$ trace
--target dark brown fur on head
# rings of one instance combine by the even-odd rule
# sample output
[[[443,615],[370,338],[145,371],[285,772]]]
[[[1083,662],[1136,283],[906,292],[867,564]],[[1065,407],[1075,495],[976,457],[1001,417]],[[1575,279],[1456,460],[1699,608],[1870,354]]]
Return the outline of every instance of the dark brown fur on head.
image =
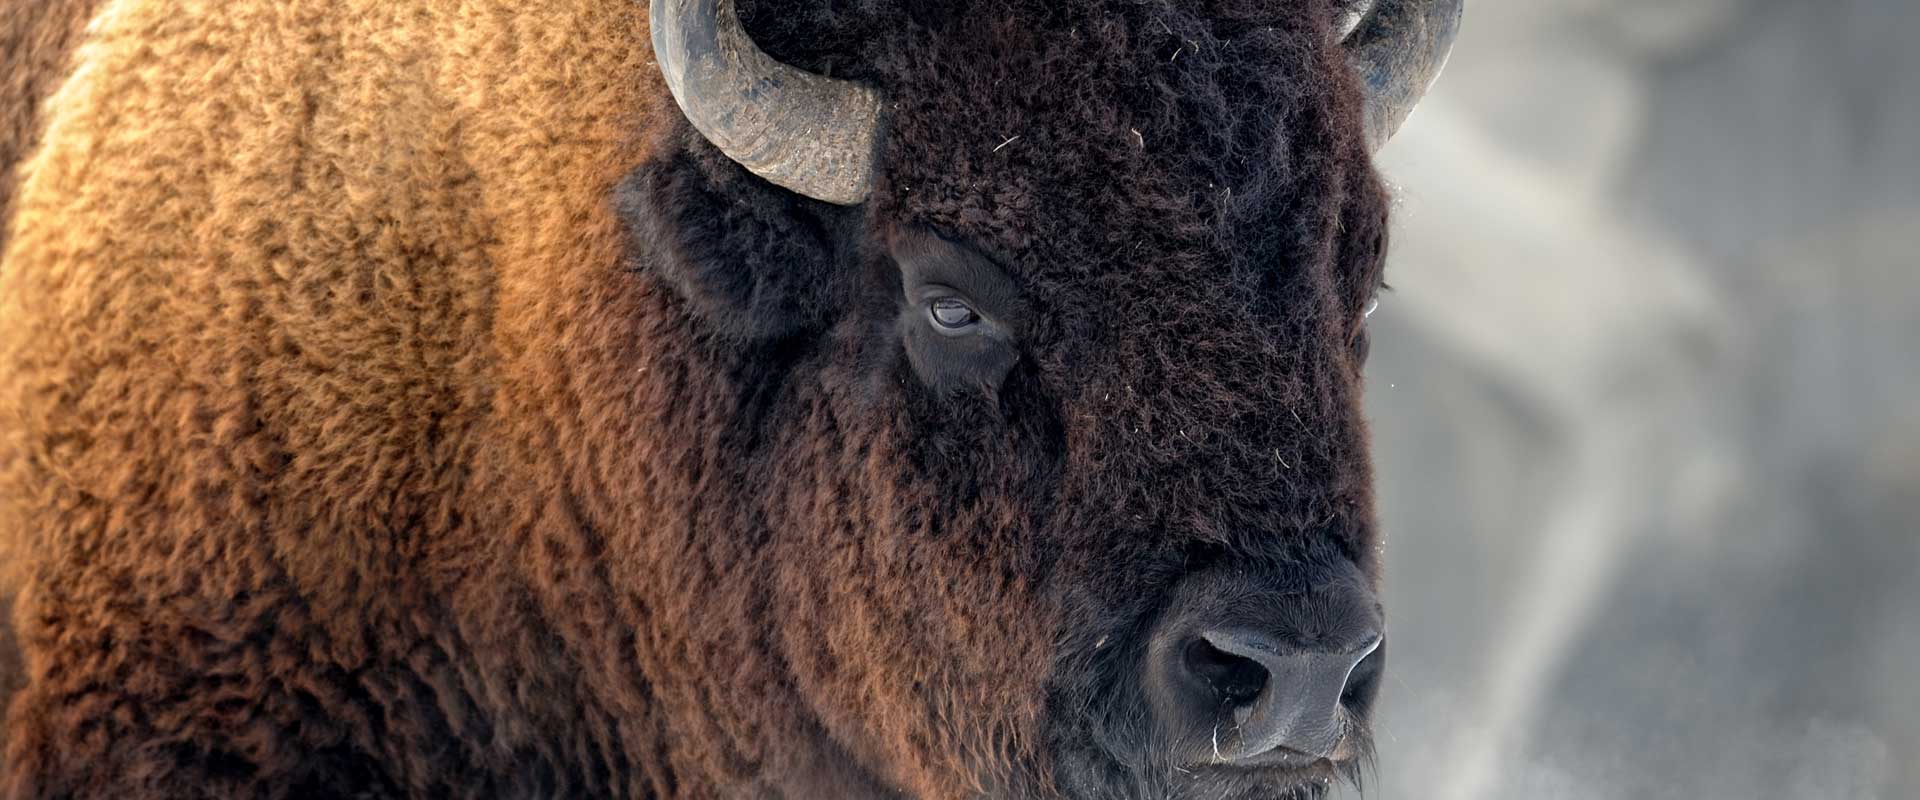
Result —
[[[876,188],[862,207],[827,207],[754,179],[689,130],[649,68],[642,4],[559,0],[542,16],[499,2],[455,14],[437,0],[396,4],[387,20],[342,21],[246,0],[215,10],[116,16],[22,181],[0,297],[21,311],[0,323],[0,524],[23,533],[29,583],[18,612],[31,681],[9,713],[4,793],[31,796],[142,794],[552,796],[1017,797],[1306,796],[1316,788],[1183,771],[1144,719],[1144,642],[1183,576],[1232,567],[1284,595],[1379,569],[1359,386],[1365,305],[1379,284],[1387,205],[1360,134],[1361,96],[1332,32],[1336,3],[1003,0],[951,3],[740,1],[749,33],[777,59],[875,86],[887,100]],[[915,340],[921,268],[984,284],[1005,340],[980,353]],[[220,101],[263,111],[237,117],[206,100],[205,80],[232,91]],[[242,47],[273,71],[220,59]]]

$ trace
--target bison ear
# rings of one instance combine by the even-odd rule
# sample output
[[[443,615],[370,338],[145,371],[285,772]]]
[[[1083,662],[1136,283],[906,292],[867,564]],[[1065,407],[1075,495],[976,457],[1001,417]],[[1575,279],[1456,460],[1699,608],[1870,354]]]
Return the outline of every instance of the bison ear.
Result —
[[[836,246],[850,211],[807,199],[766,184],[710,149],[697,146],[674,148],[639,167],[623,181],[616,194],[616,207],[632,238],[635,271],[655,275],[682,296],[691,312],[717,334],[749,341],[783,338],[826,327],[839,286]]]

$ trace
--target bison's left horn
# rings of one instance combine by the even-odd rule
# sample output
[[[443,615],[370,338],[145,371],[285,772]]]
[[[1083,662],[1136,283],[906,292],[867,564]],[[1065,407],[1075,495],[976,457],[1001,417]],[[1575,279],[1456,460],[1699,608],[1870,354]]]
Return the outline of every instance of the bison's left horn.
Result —
[[[1343,41],[1350,63],[1364,79],[1367,92],[1366,131],[1370,147],[1377,151],[1394,134],[1442,70],[1458,32],[1464,0],[1375,0],[1350,13],[1342,22]]]
[[[873,88],[814,74],[778,62],[757,47],[740,24],[732,0],[651,0],[650,10],[654,56],[674,97],[693,126],[728,157],[765,180],[813,198],[841,205],[864,201],[871,179],[880,100]]]

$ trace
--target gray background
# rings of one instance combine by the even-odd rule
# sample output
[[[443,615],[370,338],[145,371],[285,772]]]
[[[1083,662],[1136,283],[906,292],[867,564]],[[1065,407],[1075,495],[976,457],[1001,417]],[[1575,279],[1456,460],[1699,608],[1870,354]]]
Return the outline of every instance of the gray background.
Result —
[[[1463,34],[1445,76],[1381,159],[1400,196],[1388,294],[1376,316],[1369,393],[1388,545],[1391,670],[1377,731],[1382,759],[1365,796],[1397,799],[1920,798],[1920,24],[1914,0],[1470,0]]]

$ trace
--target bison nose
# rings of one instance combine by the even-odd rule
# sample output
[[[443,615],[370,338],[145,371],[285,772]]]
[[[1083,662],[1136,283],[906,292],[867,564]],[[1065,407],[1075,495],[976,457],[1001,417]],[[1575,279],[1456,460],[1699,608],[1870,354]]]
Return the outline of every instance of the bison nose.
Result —
[[[1357,647],[1327,650],[1289,646],[1275,637],[1248,630],[1206,630],[1192,637],[1178,652],[1179,663],[1169,671],[1177,672],[1188,702],[1217,718],[1209,743],[1216,761],[1240,763],[1293,759],[1333,758],[1344,734],[1347,713],[1343,708],[1373,676],[1356,669],[1379,649],[1381,638],[1371,634]]]
[[[1183,578],[1151,634],[1144,655],[1142,684],[1155,727],[1178,760],[1188,764],[1301,767],[1323,759],[1342,761],[1354,754],[1346,743],[1367,717],[1377,690],[1385,661],[1379,604],[1363,577],[1355,569],[1331,566],[1304,576],[1285,572],[1268,575],[1233,569],[1211,570]]]

